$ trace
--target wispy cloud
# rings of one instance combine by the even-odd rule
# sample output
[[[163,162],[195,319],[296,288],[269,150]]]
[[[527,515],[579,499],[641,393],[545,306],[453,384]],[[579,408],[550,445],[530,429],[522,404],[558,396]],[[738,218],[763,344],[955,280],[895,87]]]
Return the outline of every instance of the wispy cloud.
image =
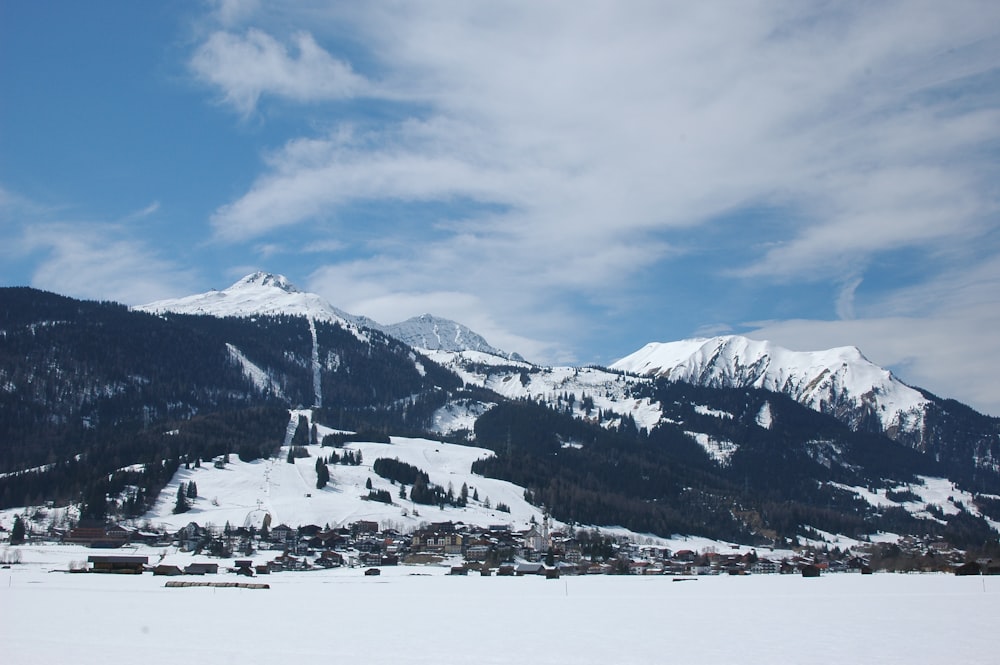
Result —
[[[115,224],[48,223],[38,224],[26,229],[18,244],[22,251],[42,253],[43,257],[36,266],[31,285],[38,288],[76,297],[95,299],[109,299],[129,304],[139,304],[184,292],[196,282],[191,271],[181,268],[175,263],[160,257],[141,241],[129,238],[127,229]]]
[[[221,90],[224,101],[244,114],[252,113],[262,95],[268,94],[301,102],[349,97],[366,87],[364,79],[353,72],[350,65],[333,57],[319,46],[308,32],[298,32],[291,37],[292,50],[272,36],[258,29],[251,28],[242,34],[220,31],[214,32],[198,49],[191,61],[191,66],[199,78]]]
[[[995,148],[1000,132],[1000,4],[986,2],[787,3],[775,0],[756,3],[421,3],[299,7],[272,24],[267,7],[240,20],[276,28],[214,31],[191,58],[194,71],[242,114],[275,100],[314,104],[331,102],[325,125],[308,136],[292,136],[263,156],[263,170],[244,193],[219,207],[211,219],[217,240],[238,244],[311,228],[333,237],[350,236],[353,210],[401,203],[399,224],[361,242],[345,241],[345,262],[314,272],[314,283],[334,293],[372,291],[354,300],[361,314],[402,319],[408,303],[449,293],[467,318],[493,313],[500,329],[527,331],[532,340],[550,340],[579,331],[580,313],[565,302],[620,303],[650,266],[668,266],[680,254],[676,238],[763,207],[776,211],[762,228],[751,221],[736,230],[746,241],[724,256],[707,254],[699,273],[671,276],[678,283],[708,275],[764,284],[824,283],[837,330],[888,332],[887,322],[911,319],[872,311],[873,305],[908,296],[879,293],[870,273],[888,253],[911,250],[917,259],[999,247],[995,236],[1000,168]],[[957,314],[942,302],[917,317],[943,335]],[[363,97],[371,113],[345,120],[336,102]],[[933,260],[922,288],[948,276],[949,261]],[[407,217],[407,206],[444,205],[437,217]],[[333,48],[349,32],[354,51]],[[554,355],[554,345],[540,341],[535,346]]]
[[[995,257],[954,266],[931,282],[897,289],[874,298],[858,311],[859,318],[840,320],[812,320],[798,319],[748,324],[750,336],[774,341],[797,350],[812,350],[836,346],[858,345],[873,362],[895,369],[902,379],[914,385],[930,388],[941,395],[970,403],[993,415],[1000,415],[1000,395],[995,388],[998,367],[996,361],[998,349],[996,330],[1000,329],[1000,307],[996,298],[1000,290],[1000,258]],[[853,282],[847,286],[853,292],[861,285]]]

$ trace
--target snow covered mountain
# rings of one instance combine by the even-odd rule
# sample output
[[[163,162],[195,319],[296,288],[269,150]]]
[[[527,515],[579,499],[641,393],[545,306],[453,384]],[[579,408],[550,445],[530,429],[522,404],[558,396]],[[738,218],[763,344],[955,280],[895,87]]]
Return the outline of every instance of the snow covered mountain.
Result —
[[[473,351],[518,361],[524,360],[519,354],[509,353],[492,346],[480,335],[460,323],[428,314],[424,314],[402,322],[381,327],[382,331],[416,348],[423,350],[452,352]]]
[[[358,318],[334,307],[319,295],[301,291],[283,276],[264,272],[256,272],[243,278],[228,288],[174,299],[165,299],[136,307],[135,310],[156,313],[170,312],[184,314],[245,317],[257,315],[280,315],[303,316],[311,319],[338,323],[350,328],[360,327]]]
[[[157,496],[156,518],[173,520],[170,502],[181,479],[196,476],[206,499],[196,503],[202,519],[242,520],[262,507],[278,519],[343,521],[360,514],[401,521],[405,506],[368,497],[368,463],[381,456],[411,459],[439,486],[468,484],[484,498],[453,514],[460,520],[495,518],[484,497],[509,505],[514,521],[530,520],[529,506],[546,506],[556,519],[599,525],[615,524],[644,533],[685,533],[766,543],[802,534],[933,533],[955,543],[983,543],[1000,521],[1000,420],[903,384],[850,347],[804,354],[737,337],[650,345],[611,367],[543,367],[501,355],[464,326],[421,316],[395,331],[407,343],[330,306],[319,296],[303,293],[280,276],[259,272],[223,291],[147,305],[144,311],[193,313],[207,316],[147,315],[113,303],[84,302],[23,287],[0,291],[0,440],[12,442],[0,449],[0,508],[35,505],[40,501],[77,502],[93,517],[106,508],[134,518]],[[289,447],[289,414],[303,414],[303,405],[313,405],[309,419],[316,434],[302,445],[316,459],[335,452],[316,443],[326,431],[350,429],[364,435],[346,446],[364,455],[366,465],[337,467],[333,488],[316,493],[310,458],[280,463]],[[924,517],[928,486],[950,498]],[[222,470],[197,464],[227,453],[240,457]],[[393,490],[373,476],[372,483],[393,498]]]
[[[924,411],[929,402],[922,393],[902,383],[888,371],[871,362],[854,346],[811,352],[792,351],[765,341],[758,341],[739,336],[721,336],[664,343],[652,343],[613,364],[612,369],[710,387],[752,387],[785,394],[816,411],[833,415],[856,429],[877,429],[890,434],[919,431]]]
[[[606,427],[618,426],[624,418],[634,419],[640,427],[650,428],[671,419],[669,407],[649,397],[653,381],[685,382],[710,388],[755,388],[784,394],[808,408],[835,417],[855,431],[881,433],[912,448],[938,456],[974,458],[976,466],[1000,471],[1000,427],[992,420],[900,382],[892,373],[870,362],[856,347],[845,347],[809,352],[792,351],[771,343],[730,336],[650,344],[613,364],[610,372],[588,368],[543,368],[527,363],[519,356],[491,346],[481,335],[456,322],[426,314],[390,326],[340,310],[318,295],[301,291],[281,275],[259,272],[246,277],[227,289],[136,307],[142,311],[249,317],[256,315],[281,314],[339,323],[365,343],[364,329],[375,330],[398,340],[458,374],[470,385],[477,385],[512,399],[528,398],[559,409],[569,407],[580,418],[599,421]],[[463,398],[442,408],[440,434],[451,433],[460,421],[466,431],[492,401],[470,402]],[[320,387],[317,377],[317,405]]]
[[[384,325],[367,317],[350,314],[332,305],[318,294],[301,291],[284,276],[265,272],[256,272],[243,278],[228,288],[179,298],[162,300],[139,306],[133,309],[157,314],[166,312],[201,315],[247,317],[259,315],[279,315],[302,316],[312,320],[338,323],[355,332],[365,328],[378,330],[417,349],[450,352],[473,351],[521,361],[520,356],[493,347],[481,336],[462,324],[426,313],[396,324]]]

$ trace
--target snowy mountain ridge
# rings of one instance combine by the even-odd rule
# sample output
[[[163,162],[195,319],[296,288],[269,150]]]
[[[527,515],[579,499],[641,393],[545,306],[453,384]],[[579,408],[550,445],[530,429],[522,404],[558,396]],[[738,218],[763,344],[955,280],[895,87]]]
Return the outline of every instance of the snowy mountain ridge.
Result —
[[[919,451],[951,446],[957,416],[949,405],[898,380],[892,373],[868,360],[855,346],[807,352],[793,351],[769,342],[734,335],[649,344],[612,364],[609,371],[571,367],[544,367],[525,362],[522,357],[491,346],[483,337],[460,323],[426,314],[390,326],[334,308],[320,295],[300,291],[284,276],[260,272],[245,277],[227,289],[171,300],[158,301],[135,309],[146,311],[247,317],[272,314],[304,316],[313,321],[337,321],[365,343],[365,328],[389,335],[454,372],[469,384],[481,386],[510,399],[526,398],[561,408],[569,407],[576,416],[613,427],[630,417],[641,427],[651,428],[670,419],[667,407],[648,397],[648,386],[657,379],[688,383],[709,388],[755,388],[781,393],[815,411],[833,416],[856,431],[880,433]],[[995,427],[985,423],[972,452],[978,466],[999,469]],[[483,410],[481,404],[468,411],[461,405],[450,406],[467,414],[461,420],[467,424],[476,420],[471,414]],[[314,404],[323,404],[317,377]]]
[[[280,315],[303,316],[312,320],[339,323],[356,334],[362,328],[376,329],[418,349],[455,352],[474,351],[515,360],[523,360],[518,354],[504,351],[492,346],[481,336],[462,324],[429,314],[424,314],[399,323],[384,325],[367,317],[350,314],[332,305],[320,295],[302,291],[283,275],[264,272],[256,272],[246,276],[227,288],[179,298],[162,300],[135,307],[134,310],[157,314],[167,312],[224,317],[249,317],[263,315]]]
[[[753,340],[740,336],[720,336],[711,338],[698,338],[666,343],[652,343],[613,364],[612,369],[645,376],[662,377],[672,381],[682,381],[709,387],[752,387],[785,394],[816,411],[832,414],[856,428],[863,427],[867,419],[875,418],[883,431],[912,431],[919,428],[923,409],[930,402],[921,393],[898,380],[888,371],[872,363],[855,347],[843,347],[811,352],[792,351],[769,342]]]
[[[506,352],[491,345],[480,335],[460,323],[425,313],[402,322],[379,327],[382,331],[418,349],[430,351],[460,352],[467,351],[478,352],[519,361],[523,360],[519,354]]]
[[[331,305],[319,295],[301,291],[283,276],[262,272],[256,272],[243,278],[224,290],[216,290],[174,299],[166,299],[134,307],[138,311],[159,314],[167,312],[224,317],[249,317],[259,315],[280,315],[303,316],[311,319],[341,324],[350,329],[360,328],[355,317]]]

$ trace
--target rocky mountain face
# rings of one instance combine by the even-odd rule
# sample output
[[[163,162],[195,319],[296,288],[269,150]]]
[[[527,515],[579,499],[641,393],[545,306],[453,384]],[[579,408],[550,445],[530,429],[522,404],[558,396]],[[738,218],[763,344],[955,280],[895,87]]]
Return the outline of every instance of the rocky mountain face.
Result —
[[[997,420],[905,385],[851,348],[803,354],[736,337],[650,345],[609,368],[540,367],[497,349],[466,327],[428,315],[386,328],[337,309],[318,296],[302,292],[280,276],[259,272],[222,291],[148,305],[135,311],[110,303],[89,303],[28,289],[0,289],[0,508],[71,500],[140,517],[179,465],[234,452],[246,461],[280,454],[289,409],[312,407],[313,418],[327,428],[357,431],[379,442],[388,434],[433,437],[490,448],[495,455],[477,462],[476,473],[521,485],[527,499],[562,521],[597,525],[620,524],[641,532],[695,534],[760,543],[826,532],[862,537],[877,530],[938,535],[957,542],[987,537],[1000,526]],[[954,486],[949,496],[934,497],[926,487]]]
[[[524,361],[519,354],[506,352],[490,345],[483,337],[462,324],[428,314],[424,314],[399,323],[379,327],[382,331],[419,350],[454,352],[472,351],[507,359]]]
[[[752,387],[783,394],[816,411],[831,415],[856,431],[877,432],[906,445],[941,458],[961,457],[979,467],[995,472],[1000,471],[1000,429],[998,421],[904,384],[888,371],[872,363],[855,347],[844,347],[814,352],[795,352],[764,341],[750,340],[739,335],[665,343],[652,343],[613,364],[611,368],[640,375],[710,387],[741,388]]]

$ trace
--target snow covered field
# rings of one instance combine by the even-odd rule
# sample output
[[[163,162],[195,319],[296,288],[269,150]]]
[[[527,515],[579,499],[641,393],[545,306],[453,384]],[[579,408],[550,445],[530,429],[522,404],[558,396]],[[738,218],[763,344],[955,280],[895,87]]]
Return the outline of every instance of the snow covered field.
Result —
[[[145,664],[214,663],[363,662],[369,665],[452,662],[545,664],[634,663],[880,663],[996,663],[1000,656],[994,625],[1000,613],[1000,579],[943,575],[828,575],[814,580],[794,576],[704,577],[675,584],[670,577],[565,577],[561,579],[447,576],[444,567],[385,567],[380,577],[366,577],[360,569],[274,574],[253,580],[270,584],[270,590],[223,588],[165,588],[165,577],[62,573],[71,561],[84,559],[95,550],[65,546],[21,547],[22,564],[0,570],[0,638],[4,664],[141,662]],[[183,580],[244,581],[229,574]]]

